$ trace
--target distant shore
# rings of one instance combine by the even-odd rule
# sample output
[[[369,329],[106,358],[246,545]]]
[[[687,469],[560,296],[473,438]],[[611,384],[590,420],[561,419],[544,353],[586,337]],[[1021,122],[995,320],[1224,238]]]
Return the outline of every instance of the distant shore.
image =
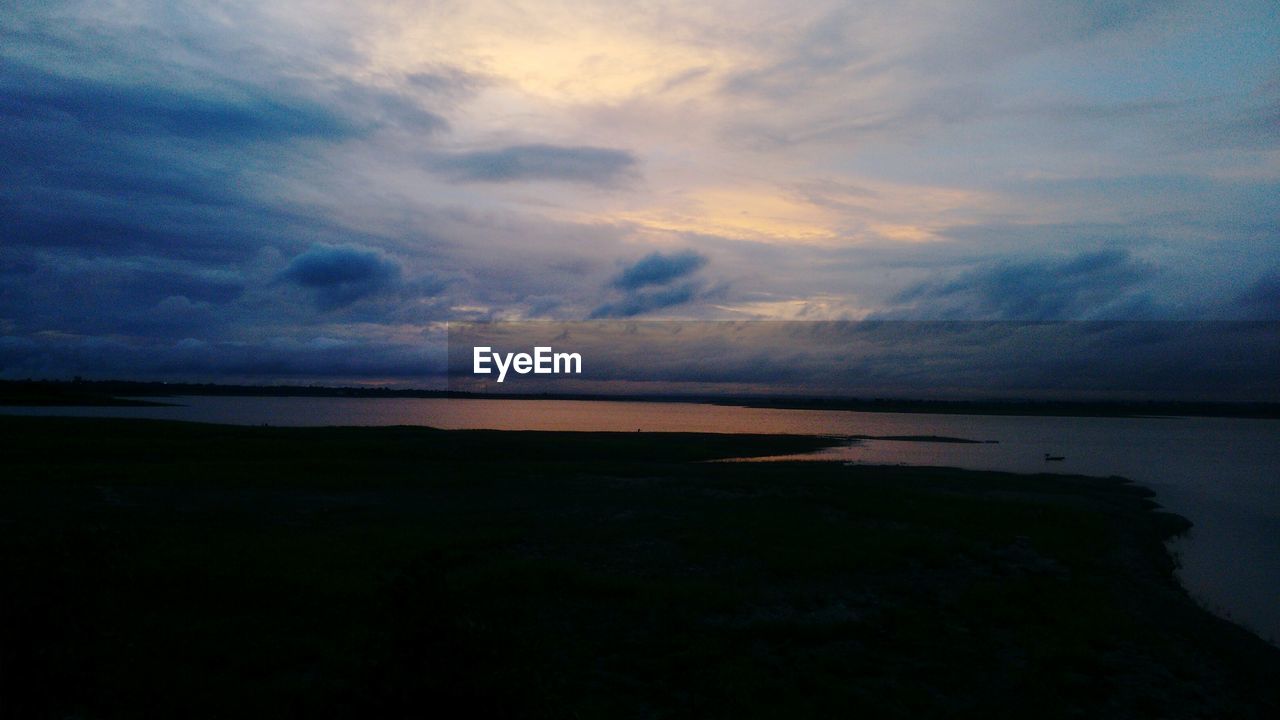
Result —
[[[1280,650],[1199,608],[1177,584],[1164,540],[1190,524],[1153,506],[1150,492],[1121,479],[813,463],[708,463],[704,460],[806,452],[832,443],[821,437],[630,433],[444,431],[425,428],[268,428],[138,420],[0,417],[0,569],[8,583],[0,602],[0,695],[17,716],[109,715],[228,716],[250,706],[260,715],[401,717],[465,711],[471,717],[823,717],[858,712],[875,716],[1272,717],[1280,708]]]
[[[877,398],[872,399],[711,395],[633,395],[482,393],[413,389],[279,385],[269,386],[202,383],[174,383],[123,381],[0,380],[0,406],[138,406],[171,404],[160,399],[187,396],[406,398],[446,398],[467,399],[701,403],[765,408],[893,413],[1087,417],[1148,417],[1187,416],[1280,419],[1280,403],[1246,403],[1173,401],[976,400]],[[138,398],[158,398],[154,402]]]

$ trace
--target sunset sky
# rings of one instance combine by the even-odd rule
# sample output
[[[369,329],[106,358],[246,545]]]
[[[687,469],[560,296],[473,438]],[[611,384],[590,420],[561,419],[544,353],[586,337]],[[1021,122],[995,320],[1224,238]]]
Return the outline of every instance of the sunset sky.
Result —
[[[438,369],[445,320],[648,319],[1280,320],[1280,14],[1274,1],[707,2],[0,2],[0,377],[113,377],[414,383]]]

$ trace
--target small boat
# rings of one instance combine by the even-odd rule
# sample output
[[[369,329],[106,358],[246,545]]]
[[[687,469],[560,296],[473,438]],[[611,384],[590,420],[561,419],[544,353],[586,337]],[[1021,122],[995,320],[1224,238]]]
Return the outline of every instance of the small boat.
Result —
[[[1056,456],[1049,453],[1044,453],[1044,461],[1048,462],[1061,461],[1065,460],[1065,456]]]

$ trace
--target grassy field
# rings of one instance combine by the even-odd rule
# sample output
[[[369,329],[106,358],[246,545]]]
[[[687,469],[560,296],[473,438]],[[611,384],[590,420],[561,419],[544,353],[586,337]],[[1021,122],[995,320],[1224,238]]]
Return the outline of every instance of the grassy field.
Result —
[[[825,441],[801,437],[446,431],[417,428],[321,429],[254,428],[143,421],[0,417],[0,718],[473,717],[622,718],[705,717],[1280,717],[1280,651],[1195,607],[1175,583],[1162,539],[1186,527],[1181,518],[1153,511],[1148,492],[1116,479],[976,473],[947,469],[847,467],[834,463],[709,463],[714,458],[803,452]]]

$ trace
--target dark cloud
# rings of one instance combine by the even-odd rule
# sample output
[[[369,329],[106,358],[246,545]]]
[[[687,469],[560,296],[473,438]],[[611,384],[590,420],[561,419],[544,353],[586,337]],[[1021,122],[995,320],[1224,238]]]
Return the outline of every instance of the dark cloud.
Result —
[[[30,252],[21,248],[11,248],[0,255],[0,317],[13,318],[18,326],[29,332],[55,331],[89,335],[121,333],[127,334],[210,333],[219,331],[247,290],[245,279],[232,271],[210,269],[160,258],[83,258],[71,253]]]
[[[668,254],[655,252],[645,257],[623,270],[613,282],[614,287],[629,291],[652,285],[661,285],[666,284],[695,272],[707,263],[706,257],[692,250],[687,250]]]
[[[0,31],[17,51],[0,60],[0,320],[18,332],[63,334],[90,339],[78,344],[36,344],[47,352],[129,351],[106,340],[126,336],[128,347],[195,337],[215,343],[250,341],[276,331],[275,324],[298,328],[333,319],[332,310],[360,322],[401,322],[397,313],[412,309],[416,322],[442,311],[423,297],[439,292],[444,283],[429,275],[401,280],[401,266],[375,253],[372,260],[359,252],[388,241],[330,221],[323,212],[290,206],[280,182],[304,180],[310,188],[331,169],[324,153],[344,143],[373,143],[383,130],[430,134],[447,128],[443,118],[418,101],[429,94],[408,82],[402,87],[372,86],[267,63],[253,73],[235,71],[242,58],[226,54],[225,38],[168,40],[132,26],[86,33],[71,14],[55,27],[23,22]],[[270,281],[274,276],[313,298],[308,304]],[[326,257],[302,251],[320,246],[355,251]],[[377,297],[382,316],[364,315]],[[89,36],[94,51],[79,54]],[[386,308],[393,295],[404,308]],[[76,63],[64,54],[75,49]]]
[[[467,182],[491,182],[495,183],[534,180],[553,180],[569,182],[611,184],[622,180],[634,170],[637,159],[627,151],[607,148],[531,144],[514,146],[488,151],[476,151],[436,157],[430,163],[433,169],[452,179]]]
[[[254,193],[255,181],[299,161],[314,162],[309,147],[359,138],[398,116],[400,122],[434,122],[429,116],[413,117],[410,108],[380,108],[372,91],[345,101],[319,87],[310,93],[270,91],[240,81],[198,77],[173,67],[164,76],[142,75],[130,82],[73,76],[0,60],[0,231],[7,243],[37,247],[82,248],[94,253],[145,254],[221,263],[246,260],[265,245],[304,246],[334,231],[315,215],[295,213]]]
[[[673,286],[654,290],[631,292],[620,300],[603,304],[592,311],[589,318],[621,318],[632,317],[657,310],[686,303],[694,299],[698,295],[699,286],[694,283],[683,283]]]
[[[1146,317],[1152,309],[1143,287],[1157,272],[1154,267],[1133,258],[1127,251],[1110,249],[1081,253],[1071,257],[990,262],[947,279],[931,280],[917,284],[898,294],[894,301],[907,307],[883,314],[887,317],[1023,320],[1097,319],[1105,318],[1134,319]]]
[[[632,317],[669,307],[687,303],[699,296],[703,285],[701,281],[688,278],[707,264],[707,258],[692,249],[670,253],[654,252],[626,267],[611,281],[610,287],[622,291],[623,297],[600,305],[590,313],[590,318],[619,318]]]
[[[237,142],[307,136],[338,138],[352,135],[357,130],[353,123],[316,103],[277,94],[270,95],[247,87],[235,88],[235,92],[194,93],[171,87],[114,83],[56,75],[8,62],[0,63],[0,115],[10,122],[71,122],[83,130],[93,132],[121,132],[133,135],[163,135]]]
[[[1273,271],[1257,280],[1243,293],[1238,297],[1235,304],[1241,309],[1248,318],[1263,320],[1280,320],[1280,271]]]
[[[286,378],[298,382],[397,377],[411,379],[420,386],[443,374],[444,357],[439,345],[425,339],[412,343],[363,338],[358,340],[318,336],[306,338],[277,337],[252,341],[212,342],[190,337],[173,342],[46,333],[31,337],[0,336],[0,377],[13,378],[68,377],[75,374],[96,379],[123,377],[141,379],[216,379],[223,382],[256,381],[269,377]]]
[[[376,250],[352,246],[334,246],[320,245],[294,258],[280,274],[281,278],[313,291],[318,306],[322,309],[334,309],[348,305],[362,298],[381,292],[399,281],[401,273],[400,265]]]

